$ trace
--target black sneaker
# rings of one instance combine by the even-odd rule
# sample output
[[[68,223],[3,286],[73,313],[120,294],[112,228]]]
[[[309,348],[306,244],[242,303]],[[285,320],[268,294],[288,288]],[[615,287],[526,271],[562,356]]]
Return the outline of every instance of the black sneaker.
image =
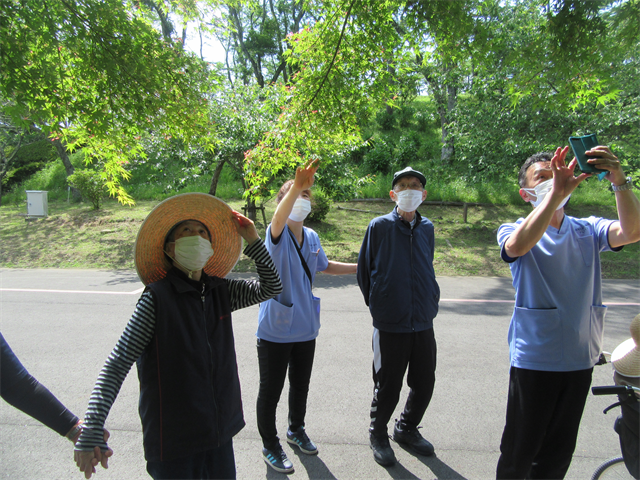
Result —
[[[290,473],[294,471],[293,463],[288,459],[281,446],[278,445],[277,449],[269,449],[263,448],[262,452],[264,461],[271,467],[275,470],[281,473]]]
[[[300,427],[296,432],[292,432],[288,430],[286,435],[288,443],[295,445],[299,447],[302,453],[309,455],[314,455],[318,453],[318,450],[315,444],[310,440],[305,431],[304,427]]]
[[[420,455],[429,456],[434,455],[434,448],[432,444],[423,438],[416,427],[403,427],[400,422],[397,422],[394,427],[394,432],[393,439],[399,444],[406,446],[415,453]]]
[[[370,446],[373,452],[374,460],[379,464],[383,466],[392,466],[396,463],[396,459],[394,453],[389,444],[389,439],[387,435],[381,436],[375,436],[370,432],[369,436],[370,438]]]

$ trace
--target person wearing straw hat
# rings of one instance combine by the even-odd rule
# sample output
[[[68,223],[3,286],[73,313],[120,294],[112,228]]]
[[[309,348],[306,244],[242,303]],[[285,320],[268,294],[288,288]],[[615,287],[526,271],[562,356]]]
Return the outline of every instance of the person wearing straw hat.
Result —
[[[418,208],[427,196],[425,175],[409,167],[394,173],[390,198],[397,204],[393,211],[370,222],[363,240],[358,259],[358,283],[373,320],[372,348],[373,352],[372,373],[374,386],[370,412],[369,438],[374,460],[382,466],[393,466],[396,462],[387,431],[389,422],[399,400],[405,373],[410,390],[402,413],[393,428],[393,439],[415,454],[429,456],[434,454],[434,446],[417,431],[434,392],[437,349],[433,322],[438,313],[440,292],[433,265],[435,243],[433,223],[418,212]]]
[[[95,461],[104,461],[100,452],[94,453],[94,447],[109,451],[102,432],[107,415],[132,364],[136,361],[140,386],[139,412],[143,429],[143,441],[147,470],[153,478],[189,479],[236,478],[232,438],[245,426],[243,415],[231,317],[231,312],[266,300],[281,292],[282,287],[278,273],[252,222],[215,197],[199,193],[188,193],[169,198],[155,207],[141,226],[135,245],[135,262],[138,275],[146,287],[125,330],[103,366],[90,398],[81,435],[76,443],[74,455],[77,466],[90,478]],[[244,254],[254,260],[259,277],[257,281],[224,279],[238,260],[243,239],[247,242]]]
[[[356,264],[343,263],[328,260],[322,248],[317,233],[302,224],[311,210],[311,188],[317,168],[317,160],[296,169],[295,178],[284,183],[277,196],[277,207],[266,234],[266,244],[281,275],[283,286],[283,292],[260,306],[258,329],[256,335],[260,377],[260,384],[256,408],[258,429],[263,443],[262,457],[268,466],[281,473],[292,473],[294,468],[281,446],[276,428],[276,411],[288,370],[289,374],[289,407],[287,441],[306,455],[318,454],[317,446],[309,439],[305,429],[305,419],[308,393],[317,337],[320,326],[320,299],[313,295],[312,286],[316,271],[330,274],[352,274],[356,272]]]
[[[637,480],[640,476],[640,403],[637,402],[633,404],[621,402],[622,413],[616,420],[614,428],[619,435],[621,449],[627,469]],[[630,326],[631,337],[616,347],[611,356],[611,361],[614,371],[614,382],[618,385],[629,385],[640,388],[640,313],[633,320]],[[640,396],[636,391],[636,396]]]
[[[611,182],[615,197],[619,220],[610,220],[598,217],[576,218],[565,215],[564,208],[571,194],[590,174],[573,175],[577,160],[565,163],[568,147],[533,155],[524,162],[519,173],[520,194],[524,201],[532,203],[534,208],[528,216],[500,226],[497,237],[502,259],[509,264],[515,289],[515,306],[509,327],[510,369],[506,418],[495,477],[509,479],[536,478],[563,479],[569,467],[576,443],[580,421],[589,390],[594,365],[598,362],[601,351],[606,307],[602,302],[600,251],[618,251],[625,245],[640,240],[640,204],[615,155],[605,146],[598,146],[585,153],[594,157],[588,162],[607,173],[605,178]]]

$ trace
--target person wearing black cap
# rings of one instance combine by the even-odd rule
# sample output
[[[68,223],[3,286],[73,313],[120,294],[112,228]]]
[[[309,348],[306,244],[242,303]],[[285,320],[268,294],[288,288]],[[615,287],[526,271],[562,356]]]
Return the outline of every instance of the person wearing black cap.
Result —
[[[397,205],[391,213],[374,219],[369,224],[360,250],[357,267],[358,282],[373,319],[373,370],[374,392],[371,406],[370,443],[375,461],[384,466],[392,466],[396,461],[387,432],[387,425],[398,402],[404,376],[408,368],[407,381],[410,391],[400,420],[395,423],[393,439],[419,455],[432,455],[435,448],[417,431],[434,391],[436,360],[436,344],[433,327],[433,320],[437,314],[440,292],[433,268],[434,246],[434,227],[431,221],[421,216],[417,210],[428,194],[425,189],[426,179],[422,173],[408,167],[394,174],[390,196]]]

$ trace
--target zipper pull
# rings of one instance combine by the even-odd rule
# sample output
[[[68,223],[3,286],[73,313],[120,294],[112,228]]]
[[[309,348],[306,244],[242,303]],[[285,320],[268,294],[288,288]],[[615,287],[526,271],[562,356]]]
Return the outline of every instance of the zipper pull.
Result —
[[[202,286],[201,299],[204,306],[205,300],[205,295],[204,297],[205,289],[205,285],[203,282]]]

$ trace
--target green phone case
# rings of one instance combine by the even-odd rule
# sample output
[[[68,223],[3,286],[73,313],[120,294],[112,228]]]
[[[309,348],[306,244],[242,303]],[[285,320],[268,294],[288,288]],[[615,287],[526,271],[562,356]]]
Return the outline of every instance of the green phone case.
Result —
[[[570,137],[569,142],[579,165],[581,171],[585,173],[590,173],[597,174],[600,181],[607,175],[608,171],[602,170],[595,167],[588,163],[587,160],[594,157],[587,156],[585,152],[599,145],[596,134],[590,134],[585,136],[575,137]]]

